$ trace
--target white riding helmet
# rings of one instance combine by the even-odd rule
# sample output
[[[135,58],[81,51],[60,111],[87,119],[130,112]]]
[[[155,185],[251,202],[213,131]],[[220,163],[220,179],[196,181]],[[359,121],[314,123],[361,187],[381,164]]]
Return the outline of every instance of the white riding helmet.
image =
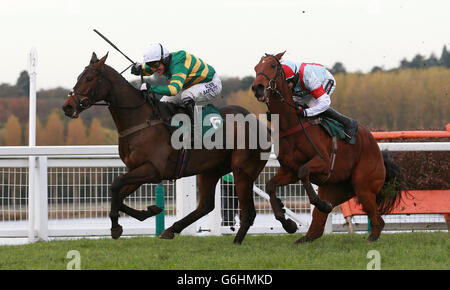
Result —
[[[144,63],[156,61],[160,61],[164,58],[165,58],[169,56],[169,51],[159,43],[155,43],[157,44],[152,44],[145,49],[144,54]]]

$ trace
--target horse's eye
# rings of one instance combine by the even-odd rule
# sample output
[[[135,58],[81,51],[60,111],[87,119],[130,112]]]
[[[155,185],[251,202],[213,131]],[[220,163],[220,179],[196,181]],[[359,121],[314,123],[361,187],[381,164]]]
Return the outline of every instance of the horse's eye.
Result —
[[[93,81],[93,77],[90,76],[86,78],[86,81],[89,82]]]
[[[274,70],[276,68],[276,64],[275,63],[271,63],[271,66]]]

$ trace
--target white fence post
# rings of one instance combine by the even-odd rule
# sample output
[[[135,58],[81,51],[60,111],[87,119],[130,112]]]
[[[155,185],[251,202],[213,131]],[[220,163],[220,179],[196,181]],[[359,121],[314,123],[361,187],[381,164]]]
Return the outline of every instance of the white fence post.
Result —
[[[28,242],[34,242],[35,240],[35,198],[36,200],[35,190],[36,184],[35,186],[36,157],[30,156],[28,159],[28,180],[29,184],[28,189]]]
[[[37,55],[36,49],[32,48],[29,54],[29,92],[29,139],[28,146],[33,148],[36,144],[36,77]],[[28,172],[29,188],[28,193],[29,197],[28,206],[28,221],[29,225],[28,234],[28,238],[29,242],[35,242],[35,219],[36,199],[37,197],[35,193],[36,183],[36,157],[30,155],[28,158],[29,161],[28,166],[29,174]]]
[[[36,222],[37,229],[38,239],[44,241],[48,241],[48,181],[47,174],[48,170],[47,165],[47,156],[39,156],[39,164],[37,172],[35,175],[38,180],[35,187],[35,192],[36,216],[37,224]]]
[[[194,210],[195,210],[197,202],[196,201],[197,190],[196,181],[196,176],[191,176],[176,180],[176,217],[177,221],[178,221],[186,216]],[[196,231],[196,222],[195,222],[189,226],[182,231],[181,234],[190,235],[195,235]]]

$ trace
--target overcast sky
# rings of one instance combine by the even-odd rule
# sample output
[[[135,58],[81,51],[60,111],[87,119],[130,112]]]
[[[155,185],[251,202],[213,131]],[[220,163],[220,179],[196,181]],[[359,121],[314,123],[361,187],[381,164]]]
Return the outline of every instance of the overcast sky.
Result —
[[[107,63],[120,72],[130,63],[92,31],[95,27],[132,59],[141,62],[143,51],[148,44],[159,41],[171,51],[185,50],[201,58],[214,67],[221,76],[241,76],[254,75],[254,67],[264,53],[276,53],[286,50],[285,58],[295,61],[318,62],[330,67],[337,61],[342,62],[348,71],[369,71],[374,66],[381,66],[387,69],[398,66],[401,59],[405,57],[410,60],[418,53],[427,57],[433,52],[439,58],[444,44],[450,49],[450,0],[342,0],[233,0],[221,1],[207,0],[171,1],[127,0],[0,0],[0,83],[14,84],[22,70],[28,69],[28,54],[33,46],[38,50],[38,89],[61,86],[67,88],[74,87],[77,77],[88,63],[94,50],[100,58],[109,51]],[[128,80],[136,79],[126,71],[125,76]]]

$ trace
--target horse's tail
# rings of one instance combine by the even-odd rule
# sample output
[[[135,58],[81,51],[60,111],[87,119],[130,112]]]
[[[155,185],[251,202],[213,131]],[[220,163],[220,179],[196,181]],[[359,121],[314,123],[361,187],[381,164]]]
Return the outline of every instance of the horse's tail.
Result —
[[[387,150],[384,150],[382,153],[386,170],[385,182],[380,192],[376,197],[376,201],[378,209],[381,215],[387,214],[392,211],[393,208],[400,203],[401,199],[402,191],[407,189],[406,188],[399,166],[392,161]]]

